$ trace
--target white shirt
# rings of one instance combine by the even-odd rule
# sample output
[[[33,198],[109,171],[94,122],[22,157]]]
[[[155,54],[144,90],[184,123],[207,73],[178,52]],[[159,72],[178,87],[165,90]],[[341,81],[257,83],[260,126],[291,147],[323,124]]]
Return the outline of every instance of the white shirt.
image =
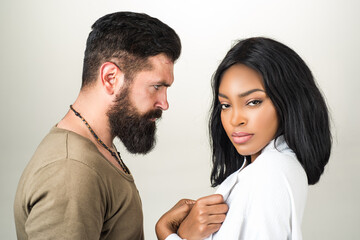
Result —
[[[272,239],[277,240],[302,240],[301,227],[301,223],[305,206],[308,186],[306,173],[293,152],[287,145],[282,136],[276,142],[276,149],[273,140],[268,144],[254,162],[244,168],[243,167],[229,176],[225,180],[219,187],[216,193],[222,194],[229,208],[226,218],[218,232],[210,236],[207,240],[251,240],[255,239],[268,240]],[[177,240],[181,239],[178,235],[172,234],[165,239],[168,240]]]

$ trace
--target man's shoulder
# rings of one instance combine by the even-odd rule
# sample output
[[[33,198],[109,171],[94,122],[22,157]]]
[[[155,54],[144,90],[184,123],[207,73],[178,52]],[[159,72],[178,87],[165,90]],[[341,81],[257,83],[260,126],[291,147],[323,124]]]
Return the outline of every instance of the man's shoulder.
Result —
[[[86,176],[100,176],[100,178],[105,177],[109,174],[109,171],[113,171],[109,164],[100,153],[91,141],[73,132],[59,128],[53,127],[41,142],[27,165],[22,175],[22,179],[19,181],[34,181],[37,179],[41,179],[46,176],[64,171],[70,173],[76,173],[77,177]]]
[[[97,159],[102,157],[94,144],[90,140],[71,131],[55,127],[53,127],[50,131],[44,138],[39,145],[34,154],[29,164],[31,164],[40,168],[58,161],[67,160],[73,160],[84,163],[89,165]]]

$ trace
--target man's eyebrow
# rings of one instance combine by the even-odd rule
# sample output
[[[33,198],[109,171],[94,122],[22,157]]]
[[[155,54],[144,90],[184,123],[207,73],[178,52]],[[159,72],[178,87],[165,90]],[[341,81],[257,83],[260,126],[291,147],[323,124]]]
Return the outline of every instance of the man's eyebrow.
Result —
[[[159,85],[167,87],[168,87],[172,86],[165,81],[159,81],[154,84],[155,85]]]
[[[265,92],[264,90],[260,89],[254,89],[247,91],[238,95],[238,97],[242,98],[243,97],[250,95],[250,94],[258,91]],[[229,98],[225,95],[221,93],[219,93],[218,96],[221,97],[228,99]]]

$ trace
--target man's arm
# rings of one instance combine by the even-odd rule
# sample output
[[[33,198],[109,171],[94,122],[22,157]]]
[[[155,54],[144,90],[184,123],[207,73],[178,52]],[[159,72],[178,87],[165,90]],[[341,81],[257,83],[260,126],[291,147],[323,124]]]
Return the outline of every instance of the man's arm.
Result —
[[[198,199],[193,206],[186,204],[178,205],[182,200],[170,210],[161,217],[157,224],[156,229],[157,235],[159,240],[163,240],[171,234],[176,232],[179,236],[173,235],[169,239],[177,239],[181,238],[189,240],[204,239],[214,232],[216,232],[220,227],[225,218],[228,207],[224,202],[222,196],[218,194],[208,196]],[[180,226],[177,224],[181,223]],[[171,224],[175,222],[176,224]]]
[[[65,159],[49,165],[38,171],[29,188],[29,198],[26,200],[29,213],[25,225],[25,230],[29,239],[38,239],[43,238],[50,239],[99,239],[102,227],[105,209],[104,208],[104,203],[106,196],[102,181],[96,173],[87,166],[79,162]]]
[[[188,214],[195,203],[195,201],[194,200],[186,199],[182,199],[172,208],[161,217],[158,221],[155,228],[158,239],[163,240],[168,236],[173,233],[176,233],[181,223]]]

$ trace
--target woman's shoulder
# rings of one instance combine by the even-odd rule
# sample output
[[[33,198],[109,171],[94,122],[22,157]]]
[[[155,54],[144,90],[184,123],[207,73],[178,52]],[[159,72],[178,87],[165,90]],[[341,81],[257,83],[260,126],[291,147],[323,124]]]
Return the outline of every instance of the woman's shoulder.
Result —
[[[304,170],[302,166],[298,160],[295,153],[289,148],[282,136],[279,137],[279,138],[270,142],[263,150],[254,163],[257,162],[258,168],[264,171],[286,172],[299,173],[299,174],[304,173],[306,177],[306,175]]]
[[[243,174],[242,178],[252,179],[251,181],[256,183],[260,187],[264,187],[261,185],[274,185],[283,186],[290,185],[291,188],[296,187],[299,185],[303,187],[307,186],[307,177],[304,169],[301,164],[296,157],[295,153],[288,147],[285,141],[281,137],[278,141],[271,141],[253,163],[252,163],[240,172],[239,177]]]
[[[278,191],[283,193],[287,193],[291,195],[295,195],[299,196],[306,195],[308,185],[307,182],[307,177],[304,169],[290,149],[290,152],[274,148],[272,149],[268,149],[261,154],[255,161],[253,164],[253,168],[252,170],[254,175],[253,177],[254,181],[253,190],[256,191],[260,189],[272,189],[272,191]]]

